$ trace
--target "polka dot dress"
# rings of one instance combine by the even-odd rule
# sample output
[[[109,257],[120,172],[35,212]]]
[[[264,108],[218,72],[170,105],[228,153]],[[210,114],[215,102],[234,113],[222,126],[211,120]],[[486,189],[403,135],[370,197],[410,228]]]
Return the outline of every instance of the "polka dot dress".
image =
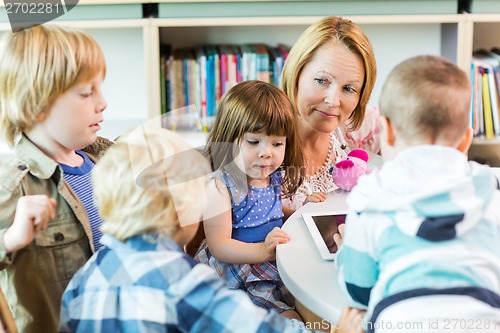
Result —
[[[280,171],[275,171],[270,176],[270,184],[265,188],[257,188],[249,185],[248,195],[239,202],[236,203],[237,193],[236,188],[230,180],[229,176],[225,174],[222,180],[228,187],[230,193],[233,199],[232,213],[233,227],[233,238],[247,242],[263,242],[269,231],[276,227],[281,227],[283,216],[281,198],[280,199],[282,177]]]

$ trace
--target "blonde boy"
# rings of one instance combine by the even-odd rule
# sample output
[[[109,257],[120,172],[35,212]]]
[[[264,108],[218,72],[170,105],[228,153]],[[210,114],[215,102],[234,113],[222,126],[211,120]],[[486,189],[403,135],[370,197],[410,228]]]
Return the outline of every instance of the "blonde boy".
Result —
[[[84,32],[59,26],[43,25],[15,33],[5,33],[0,42],[0,134],[14,149],[15,156],[2,164],[0,171],[0,284],[20,332],[55,332],[58,328],[61,295],[73,275],[90,257],[98,240],[97,234],[100,220],[92,201],[89,175],[95,158],[78,150],[95,143],[106,102],[102,96],[101,86],[106,70],[103,52],[94,39]],[[73,176],[72,169],[79,184],[72,183],[66,175]]]
[[[62,306],[61,332],[253,332],[298,332],[300,329],[274,311],[269,312],[254,305],[245,292],[230,289],[209,266],[196,262],[182,251],[182,247],[194,236],[207,199],[206,182],[211,171],[208,161],[198,152],[181,141],[174,133],[164,129],[145,129],[141,127],[129,134],[121,137],[107,152],[95,167],[92,178],[98,207],[105,222],[102,227],[104,248],[95,254],[73,278],[63,295]]]
[[[467,161],[465,153],[471,142],[472,131],[469,125],[471,90],[468,76],[453,63],[439,56],[419,56],[404,61],[393,69],[384,85],[380,100],[382,131],[382,154],[386,161],[381,170],[362,178],[348,198],[349,211],[343,243],[337,258],[340,281],[352,299],[368,306],[366,332],[458,332],[497,332],[500,328],[500,212],[500,194],[498,182],[488,167]]]

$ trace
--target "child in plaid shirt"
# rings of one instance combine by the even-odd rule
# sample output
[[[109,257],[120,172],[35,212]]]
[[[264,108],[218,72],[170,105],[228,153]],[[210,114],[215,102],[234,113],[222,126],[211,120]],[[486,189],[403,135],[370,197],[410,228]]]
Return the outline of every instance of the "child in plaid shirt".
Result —
[[[198,263],[183,253],[182,248],[196,233],[207,196],[205,175],[211,174],[209,164],[202,155],[184,143],[172,132],[162,129],[145,130],[141,127],[120,138],[95,166],[92,177],[97,206],[104,221],[102,242],[104,246],[74,276],[63,295],[60,332],[300,332],[300,325],[284,318],[274,311],[267,311],[254,305],[244,292],[229,289],[215,271],[206,265]]]

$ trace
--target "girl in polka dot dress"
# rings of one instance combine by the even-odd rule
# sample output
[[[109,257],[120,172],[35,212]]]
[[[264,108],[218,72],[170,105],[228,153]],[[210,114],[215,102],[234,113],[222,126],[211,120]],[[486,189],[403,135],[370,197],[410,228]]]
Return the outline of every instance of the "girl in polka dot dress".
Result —
[[[289,237],[281,228],[283,222],[282,197],[292,195],[301,183],[303,178],[303,160],[298,138],[296,113],[291,103],[284,93],[273,85],[260,81],[246,81],[235,86],[229,90],[220,102],[216,121],[208,139],[206,151],[211,161],[214,172],[209,186],[210,191],[208,208],[203,217],[206,240],[201,244],[196,256],[199,261],[209,264],[228,282],[231,288],[245,290],[249,295],[254,303],[267,309],[275,309],[286,317],[300,319],[294,308],[294,299],[284,285],[279,276],[275,261],[276,245],[289,242]]]

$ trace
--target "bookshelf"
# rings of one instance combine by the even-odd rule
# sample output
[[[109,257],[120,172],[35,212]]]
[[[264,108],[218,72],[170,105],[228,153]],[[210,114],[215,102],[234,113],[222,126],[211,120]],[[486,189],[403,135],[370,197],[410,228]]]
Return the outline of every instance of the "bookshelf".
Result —
[[[264,43],[270,46],[275,46],[280,43],[292,46],[301,33],[310,25],[326,15],[340,15],[348,18],[359,24],[368,35],[373,44],[377,61],[378,73],[377,82],[370,103],[377,105],[382,84],[393,66],[404,59],[422,53],[442,55],[459,64],[464,68],[468,67],[467,60],[460,51],[463,47],[464,33],[463,24],[465,20],[463,16],[451,13],[457,8],[449,8],[449,13],[431,14],[422,12],[422,7],[419,14],[404,14],[403,9],[392,7],[384,12],[380,7],[373,8],[374,1],[370,1],[372,9],[363,8],[362,13],[378,11],[380,15],[352,15],[361,11],[360,4],[366,5],[367,1],[351,1],[359,6],[349,7],[343,1],[311,1],[306,3],[309,8],[304,8],[305,1],[285,1],[289,7],[279,12],[274,6],[281,5],[275,1],[271,7],[260,4],[252,4],[259,9],[247,7],[238,7],[234,0],[228,8],[221,3],[201,4],[190,6],[189,2],[177,2],[169,1],[159,3],[159,18],[151,19],[153,47],[152,55],[160,54],[159,44],[169,44],[174,49],[199,46],[205,44],[233,44]],[[150,61],[156,69],[152,73],[152,82],[160,82],[160,62],[158,57]],[[161,94],[159,84],[154,90],[154,109],[160,110]],[[343,3],[343,7],[339,9],[325,9],[325,3]],[[253,16],[258,9],[263,15]],[[201,145],[204,137],[199,133]]]
[[[495,47],[500,47],[500,36],[496,33],[500,28],[500,4],[494,1],[480,0],[476,0],[472,2],[471,14],[464,14],[466,27],[469,31],[467,41],[469,44],[467,49],[472,51],[467,53],[472,58],[472,52],[481,49],[489,50]],[[475,138],[469,152],[469,158],[494,166],[500,166],[500,135],[497,133],[493,139],[486,139],[481,137]],[[468,59],[466,63],[471,63]]]
[[[473,144],[470,148],[468,152],[469,159],[470,159],[496,167],[500,166],[500,138],[498,137],[493,139],[475,138]]]
[[[143,4],[151,5],[153,1],[123,0],[81,0],[75,8],[54,22],[83,28],[96,38],[103,48],[107,59],[108,73],[103,87],[108,103],[101,135],[113,139],[128,129],[149,120],[160,125],[161,103],[160,92],[160,43],[170,43],[173,48],[192,47],[204,44],[239,44],[261,42],[272,46],[281,43],[291,46],[306,27],[326,15],[337,15],[347,17],[360,25],[372,41],[377,61],[378,73],[377,81],[370,103],[377,105],[381,87],[390,70],[400,61],[411,56],[424,53],[442,55],[458,64],[462,69],[469,71],[473,50],[482,47],[500,46],[500,35],[486,32],[500,29],[500,7],[492,0],[473,0],[471,8],[472,14],[457,14],[457,0],[396,0],[386,1],[364,0],[317,0],[313,1],[297,0],[158,0],[158,17],[144,19],[142,11]],[[10,29],[5,8],[2,1],[0,7],[0,34]],[[200,133],[189,133],[189,142],[202,145],[206,137]],[[491,145],[484,140],[476,139],[474,145]],[[499,146],[498,140],[493,140],[493,145]]]

